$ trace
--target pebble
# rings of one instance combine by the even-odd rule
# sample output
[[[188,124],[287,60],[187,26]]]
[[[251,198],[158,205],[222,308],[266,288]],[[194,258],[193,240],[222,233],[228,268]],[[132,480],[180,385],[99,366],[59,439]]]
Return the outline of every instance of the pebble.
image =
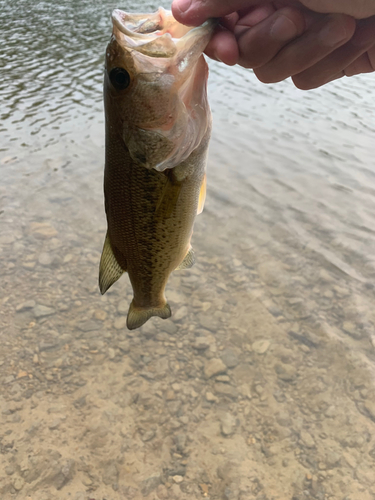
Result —
[[[205,363],[204,372],[206,378],[210,378],[215,375],[217,375],[221,373],[225,373],[227,369],[226,365],[220,360],[222,359],[214,358]]]
[[[53,256],[45,252],[43,252],[39,254],[38,261],[42,266],[49,267],[53,262]]]
[[[97,309],[96,311],[95,309],[94,315],[95,319],[102,321],[104,321],[107,317],[107,312],[103,310],[99,309]]]
[[[167,488],[162,484],[161,484],[157,487],[157,491],[156,489],[158,499],[163,500],[168,499],[169,496]]]
[[[127,315],[129,307],[129,304],[127,300],[121,300],[118,304],[117,309],[118,313],[123,315]]]
[[[229,413],[226,413],[221,416],[220,420],[221,426],[221,433],[226,437],[231,435],[234,433],[236,425],[236,420],[233,416],[233,415]]]
[[[18,476],[13,479],[12,484],[16,491],[20,491],[23,487],[25,483],[24,479],[21,477]]]
[[[51,332],[49,336],[41,340],[38,345],[39,352],[48,351],[50,351],[56,349],[60,346],[60,340],[57,333],[55,335],[55,332]]]
[[[217,397],[211,392],[207,391],[209,392],[206,392],[206,400],[210,403],[215,403],[213,402],[217,401]]]
[[[312,436],[307,431],[303,430],[302,430],[300,434],[300,438],[303,445],[304,445],[308,448],[312,448],[315,446],[315,442]]]
[[[151,321],[149,321],[144,324],[141,329],[142,334],[147,338],[152,338],[156,335],[157,331],[155,327],[155,324]]]
[[[49,223],[45,223],[33,222],[30,226],[31,231],[33,235],[42,239],[46,239],[51,238],[57,235],[58,233],[56,229],[51,225]]]
[[[121,316],[123,317],[118,317],[114,322],[114,328],[117,330],[122,330],[126,328],[126,324],[127,320],[126,316]]]
[[[239,363],[239,358],[237,353],[234,349],[228,348],[224,350],[223,350],[221,354],[221,359],[228,368],[232,368],[236,367]]]
[[[33,308],[33,312],[35,317],[38,318],[49,316],[55,314],[55,312],[56,312],[54,308],[49,307],[39,304]]]
[[[62,418],[58,418],[56,419],[48,425],[48,428],[51,430],[55,430],[59,427],[63,420]]]
[[[252,351],[258,354],[264,354],[268,349],[270,345],[270,341],[263,339],[255,341],[252,345]]]
[[[153,429],[150,430],[145,432],[142,436],[142,441],[145,442],[151,441],[155,436],[156,435],[156,431]]]
[[[335,451],[333,450],[328,450],[326,453],[325,463],[328,468],[331,468],[336,467],[341,458],[341,455]]]
[[[188,312],[188,308],[185,306],[183,306],[179,308],[173,316],[174,321],[178,322],[180,321],[187,316]]]
[[[16,471],[16,467],[15,469],[14,465],[9,465],[7,466],[6,466],[4,470],[7,475],[12,475]]]
[[[207,337],[196,337],[193,347],[198,350],[204,350],[210,347],[211,343],[209,338]]]
[[[239,391],[242,396],[248,398],[246,399],[251,399],[251,390],[249,384],[243,384],[238,387]]]
[[[333,418],[338,414],[338,410],[337,410],[336,406],[332,405],[328,407],[325,413],[325,416],[329,418]]]
[[[180,475],[174,475],[176,476],[172,476],[174,477],[172,478],[175,483],[179,484],[183,482],[184,478]]]
[[[275,370],[279,378],[284,381],[289,382],[293,381],[296,375],[297,371],[297,370],[293,365],[287,364],[278,364],[275,366]]]
[[[363,334],[354,323],[348,321],[344,321],[342,327],[345,333],[349,334],[351,337],[358,340],[362,338],[363,336]]]
[[[87,321],[83,321],[77,324],[77,328],[82,331],[85,332],[95,331],[100,329],[100,325],[96,322],[93,320],[85,320]]]
[[[165,320],[167,321],[163,321],[159,328],[163,331],[170,335],[174,335],[178,332],[178,328],[177,325],[170,320]]]
[[[71,254],[66,254],[63,259],[63,263],[67,263],[71,261],[73,259],[73,255]]]
[[[128,353],[130,350],[130,345],[129,341],[125,340],[121,341],[120,340],[117,344],[117,346],[122,352],[123,353]]]
[[[224,383],[216,383],[215,382],[214,387],[215,392],[219,394],[224,396],[228,396],[233,399],[236,399],[238,396],[238,392],[236,388],[228,384]]]
[[[166,400],[169,401],[175,400],[176,398],[175,392],[172,390],[168,390],[166,394]]]
[[[28,262],[24,262],[22,265],[23,268],[28,269],[34,269],[34,268],[36,264],[36,262],[34,261],[30,261]]]
[[[36,304],[34,300],[29,300],[27,301],[22,303],[17,306],[16,307],[16,312],[23,312],[34,308]]]
[[[125,358],[122,363],[123,375],[124,376],[128,376],[134,373],[134,369],[129,359],[127,358]]]
[[[0,245],[6,244],[10,244],[14,242],[15,240],[15,239],[14,235],[10,234],[6,234],[8,235],[1,235],[0,238]]]
[[[216,332],[217,328],[217,324],[216,323],[213,319],[211,315],[201,314],[199,316],[199,321],[201,326],[206,329],[212,332]]]
[[[264,389],[261,385],[257,384],[254,389],[255,389],[255,391],[259,396],[263,394],[264,390]]]

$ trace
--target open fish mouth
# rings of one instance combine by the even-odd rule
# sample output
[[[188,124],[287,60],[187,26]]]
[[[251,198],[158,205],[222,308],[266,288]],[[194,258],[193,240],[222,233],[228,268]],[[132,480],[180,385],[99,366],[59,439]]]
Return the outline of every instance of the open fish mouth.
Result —
[[[203,51],[209,40],[217,23],[216,19],[210,19],[198,27],[187,27],[177,22],[174,18],[171,12],[160,7],[157,12],[150,14],[129,14],[116,8],[112,14],[112,19],[114,27],[121,33],[122,42],[130,48],[151,57],[172,58],[180,51],[184,51],[198,42],[200,47],[195,47],[194,52]]]

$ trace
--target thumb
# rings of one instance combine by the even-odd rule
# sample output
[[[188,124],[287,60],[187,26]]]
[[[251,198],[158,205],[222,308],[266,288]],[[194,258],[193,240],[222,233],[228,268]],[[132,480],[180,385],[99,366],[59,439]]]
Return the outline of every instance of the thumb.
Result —
[[[198,26],[208,19],[213,17],[218,18],[222,17],[234,12],[245,8],[248,9],[259,4],[270,3],[271,0],[229,0],[225,1],[219,0],[174,0],[172,4],[172,13],[176,20],[184,24]]]
[[[328,13],[332,14],[337,13],[349,15],[358,19],[366,18],[375,15],[375,0],[304,0],[300,0],[300,3],[309,9],[319,13]]]

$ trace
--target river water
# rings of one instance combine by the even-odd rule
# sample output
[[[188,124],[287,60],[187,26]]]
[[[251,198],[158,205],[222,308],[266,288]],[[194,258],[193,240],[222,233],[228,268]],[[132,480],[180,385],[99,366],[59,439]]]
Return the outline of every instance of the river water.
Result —
[[[102,89],[104,50],[110,35],[110,11],[116,7],[138,11],[154,11],[159,5],[145,1],[136,6],[106,1],[0,1],[0,225],[0,306],[0,490],[2,499],[123,499],[302,500],[306,499],[375,500],[375,164],[375,91],[373,74],[340,80],[314,91],[300,92],[289,81],[267,86],[259,83],[251,72],[210,62],[209,96],[214,121],[208,166],[208,190],[205,210],[196,220],[193,242],[198,263],[190,270],[173,274],[166,291],[174,314],[169,321],[153,320],[136,332],[128,332],[124,324],[132,290],[125,276],[102,298],[97,287],[98,264],[106,227],[102,191],[104,140]]]

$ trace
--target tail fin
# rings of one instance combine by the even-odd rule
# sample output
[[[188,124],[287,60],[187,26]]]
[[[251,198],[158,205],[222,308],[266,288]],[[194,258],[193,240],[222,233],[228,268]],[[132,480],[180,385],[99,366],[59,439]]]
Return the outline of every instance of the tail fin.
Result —
[[[165,319],[169,318],[171,315],[171,310],[169,304],[167,303],[161,307],[157,308],[153,308],[145,309],[134,307],[133,300],[129,308],[127,319],[127,326],[129,330],[132,330],[140,327],[150,319],[151,317],[156,316]]]

